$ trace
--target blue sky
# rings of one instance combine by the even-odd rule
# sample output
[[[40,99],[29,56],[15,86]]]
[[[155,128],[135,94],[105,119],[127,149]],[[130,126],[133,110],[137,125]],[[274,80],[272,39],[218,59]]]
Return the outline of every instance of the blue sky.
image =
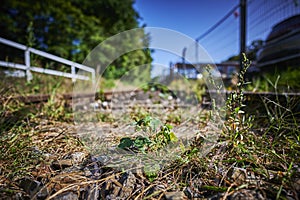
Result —
[[[135,8],[141,17],[140,24],[145,24],[149,27],[157,27],[170,29],[186,35],[194,39],[198,37],[206,31],[217,22],[234,7],[239,3],[239,0],[136,0]],[[181,58],[172,54],[163,51],[157,50],[153,53],[154,63],[158,63],[167,67],[170,62],[177,62],[181,61]],[[156,67],[153,73],[161,73],[163,69]]]

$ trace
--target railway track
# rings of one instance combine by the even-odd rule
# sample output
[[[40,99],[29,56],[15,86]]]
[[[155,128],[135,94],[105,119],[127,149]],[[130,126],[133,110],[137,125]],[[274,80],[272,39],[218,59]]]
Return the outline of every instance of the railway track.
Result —
[[[152,92],[140,90],[128,90],[126,91],[108,91],[100,93],[76,94],[65,94],[57,95],[57,97],[65,101],[67,106],[71,105],[72,101],[79,105],[81,100],[84,104],[88,103],[97,107],[101,107],[108,108],[110,103],[114,103],[114,108],[119,109],[123,106],[131,106],[134,104],[136,104],[147,107],[153,107],[153,102],[156,106],[167,106],[174,105],[174,103],[179,107],[184,107],[184,101],[179,101],[188,95],[183,92],[161,93],[157,91]],[[254,104],[261,102],[264,100],[269,101],[278,101],[284,105],[291,99],[297,100],[300,105],[300,93],[286,93],[264,92],[253,92],[245,91],[243,92],[246,103],[252,102]],[[11,100],[18,101],[22,102],[26,104],[33,104],[44,103],[50,100],[52,95],[46,94],[36,94],[38,95],[18,96],[11,96],[6,98],[6,100]],[[202,97],[202,101],[197,103],[204,107],[209,107],[211,104],[210,96],[215,94],[217,91],[207,91]],[[230,96],[234,91],[224,91],[222,95]],[[193,105],[195,105],[194,101]]]

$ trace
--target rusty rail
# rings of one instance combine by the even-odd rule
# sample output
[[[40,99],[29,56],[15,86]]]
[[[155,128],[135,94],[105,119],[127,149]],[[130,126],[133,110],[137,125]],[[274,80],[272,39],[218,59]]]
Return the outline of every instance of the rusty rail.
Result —
[[[112,101],[112,99],[116,96],[121,95],[130,94],[133,96],[138,94],[136,93],[142,92],[142,90],[129,90],[127,91],[108,91],[101,93],[95,93],[79,94],[73,95],[75,94],[66,94],[58,95],[59,97],[60,98],[67,101],[71,101],[73,99],[88,98],[93,100],[97,100],[100,99],[104,101]],[[254,92],[244,91],[245,100],[248,101],[255,99],[268,98],[272,99],[279,98],[279,99],[286,98],[300,97],[300,93],[286,93],[264,92]],[[38,94],[36,95],[31,95],[25,96],[21,95],[8,97],[7,99],[20,101],[26,104],[31,104],[47,102],[51,97],[51,95],[49,94]],[[211,93],[212,94],[217,92],[215,91],[209,91],[204,94],[202,99],[206,100],[204,101],[209,101]],[[234,92],[232,91],[224,91],[223,93],[224,95],[224,92],[227,97]],[[206,102],[198,102],[201,103],[201,104]]]

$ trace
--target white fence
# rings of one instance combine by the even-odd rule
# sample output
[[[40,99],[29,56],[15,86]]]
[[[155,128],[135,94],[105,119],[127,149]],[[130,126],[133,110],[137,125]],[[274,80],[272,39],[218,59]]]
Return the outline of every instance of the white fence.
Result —
[[[20,44],[0,37],[0,43],[19,49],[24,51],[25,65],[24,64],[20,64],[4,61],[0,61],[0,66],[6,67],[23,70],[27,72],[26,73],[27,81],[31,81],[32,77],[31,71],[35,72],[48,74],[58,76],[62,76],[67,78],[71,78],[74,83],[77,79],[82,80],[91,80],[93,83],[95,80],[95,69],[83,65],[51,54]],[[63,64],[67,65],[71,67],[71,73],[64,72],[55,70],[42,68],[33,66],[31,66],[30,57],[30,53],[31,53],[50,59]],[[88,76],[76,74],[76,68],[77,68],[90,73],[92,75]]]

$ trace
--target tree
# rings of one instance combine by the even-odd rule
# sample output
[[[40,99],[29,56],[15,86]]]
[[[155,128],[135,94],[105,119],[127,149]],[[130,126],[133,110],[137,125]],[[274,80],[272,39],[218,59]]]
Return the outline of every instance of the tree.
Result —
[[[38,0],[27,0],[23,1],[19,0],[2,0],[0,11],[0,37],[8,39],[40,49],[77,62],[82,62],[83,60],[93,48],[108,37],[126,30],[138,27],[138,22],[139,16],[133,7],[134,0],[99,0],[95,1],[89,0],[85,1],[77,0],[71,0],[67,1],[63,0]],[[116,79],[125,70],[133,66],[131,62],[128,66],[128,63],[121,59],[113,66],[116,70],[111,76]],[[152,60],[149,52],[142,49],[132,53],[131,58],[139,57],[138,64],[148,63]],[[143,40],[148,39],[147,34],[139,35]],[[28,36],[33,33],[33,37]]]

